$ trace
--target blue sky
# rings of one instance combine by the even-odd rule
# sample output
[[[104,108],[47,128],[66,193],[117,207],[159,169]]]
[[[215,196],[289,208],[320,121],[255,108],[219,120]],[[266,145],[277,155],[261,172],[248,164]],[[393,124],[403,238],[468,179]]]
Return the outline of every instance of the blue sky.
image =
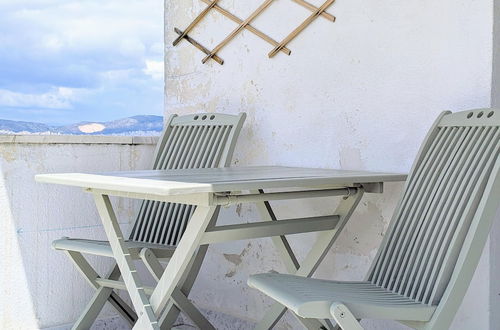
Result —
[[[0,0],[0,119],[34,121],[52,124],[64,124],[82,121],[105,121],[140,114],[163,114],[163,1],[159,0],[78,0]]]

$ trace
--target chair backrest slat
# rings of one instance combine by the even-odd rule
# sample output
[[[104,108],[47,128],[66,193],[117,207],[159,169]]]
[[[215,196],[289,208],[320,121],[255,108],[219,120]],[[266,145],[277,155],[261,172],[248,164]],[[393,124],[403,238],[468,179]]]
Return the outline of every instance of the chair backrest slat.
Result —
[[[158,143],[153,162],[153,169],[161,170],[174,169],[222,167],[229,165],[240,130],[245,119],[245,115],[228,115],[207,113],[179,117],[175,115],[171,116],[166,124],[166,128]],[[195,208],[196,207],[189,205],[145,200],[142,204],[129,238],[130,240],[156,244],[176,245],[180,239]]]
[[[475,139],[471,139],[466,142],[467,145],[457,153],[457,158],[461,160],[454,163],[457,166],[461,166],[462,170],[453,172],[454,166],[449,166],[449,170],[443,176],[443,189],[440,193],[440,195],[433,199],[432,203],[429,209],[429,221],[423,227],[424,235],[420,235],[418,243],[425,248],[413,251],[410,263],[415,263],[428,266],[416,267],[411,267],[411,273],[407,270],[403,279],[409,278],[408,283],[404,291],[399,292],[407,295],[415,295],[417,289],[421,290],[426,286],[415,286],[415,278],[422,278],[422,271],[428,272],[433,265],[431,256],[438,251],[432,247],[439,246],[439,239],[442,239],[442,231],[446,229],[446,225],[449,221],[443,215],[451,215],[453,211],[457,206],[458,199],[446,198],[451,194],[457,194],[457,189],[461,187],[458,179],[463,177],[464,160],[470,155],[471,147],[477,147],[478,143],[473,143]],[[462,134],[466,134],[470,133],[468,129],[462,130]],[[473,131],[471,134],[477,133]]]
[[[494,166],[497,162],[500,149],[500,111],[489,109],[453,113],[444,113],[435,124],[433,129],[428,136],[406,183],[402,199],[398,205],[385,238],[369,273],[368,280],[379,286],[424,304],[435,305],[439,303],[450,279],[472,221]]]

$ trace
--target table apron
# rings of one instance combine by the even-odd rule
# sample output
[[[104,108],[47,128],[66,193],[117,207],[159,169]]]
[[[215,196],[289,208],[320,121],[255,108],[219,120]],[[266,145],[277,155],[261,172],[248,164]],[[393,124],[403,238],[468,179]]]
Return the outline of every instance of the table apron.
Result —
[[[84,188],[84,191],[97,194],[135,199],[152,200],[157,201],[192,205],[209,206],[227,206],[242,203],[255,203],[267,201],[303,199],[325,197],[345,196],[347,197],[356,194],[359,188],[363,186],[365,193],[367,188],[373,193],[381,193],[383,190],[383,183],[369,183],[365,184],[354,184],[350,186],[295,191],[273,192],[242,194],[211,192],[202,192],[187,194],[172,195],[140,192],[131,192],[90,188]]]
[[[83,188],[86,192],[104,195],[127,198],[136,199],[175,203],[192,205],[209,206],[213,206],[213,193],[199,193],[176,195],[164,195],[143,193],[131,192],[118,191],[114,190],[107,190],[91,188]]]
[[[213,199],[213,204],[223,206],[240,203],[251,203],[267,201],[284,200],[326,197],[341,196],[348,196],[356,194],[358,188],[346,187],[346,188],[300,191],[278,192],[272,192],[255,194],[237,195],[228,194],[224,195],[220,194],[214,194]]]

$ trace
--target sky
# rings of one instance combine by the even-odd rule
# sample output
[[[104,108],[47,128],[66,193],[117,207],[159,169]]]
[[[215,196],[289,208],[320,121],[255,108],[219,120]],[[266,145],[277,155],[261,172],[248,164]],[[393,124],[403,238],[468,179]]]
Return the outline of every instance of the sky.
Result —
[[[163,115],[163,0],[158,0],[0,0],[0,119],[41,122],[49,124],[66,124],[84,121],[105,121],[141,114]]]

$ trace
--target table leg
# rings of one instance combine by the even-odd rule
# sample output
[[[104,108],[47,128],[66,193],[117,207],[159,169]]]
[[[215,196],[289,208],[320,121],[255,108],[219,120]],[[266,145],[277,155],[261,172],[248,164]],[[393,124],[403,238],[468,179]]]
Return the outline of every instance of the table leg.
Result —
[[[300,276],[311,277],[330,249],[333,244],[336,240],[358,204],[362,197],[364,192],[362,188],[358,188],[356,193],[343,199],[339,204],[334,214],[339,215],[340,219],[336,229],[319,233],[317,240],[304,260],[297,270],[290,272]],[[263,318],[258,324],[256,329],[271,329],[279,320],[285,312],[287,308],[279,303],[274,303]],[[277,247],[288,269],[292,269],[290,265],[294,264],[293,260],[297,260],[293,254],[289,254],[288,250],[284,249],[283,244],[278,242]],[[264,219],[270,219],[271,216],[264,204],[259,207]],[[319,328],[317,323],[314,328],[319,329],[326,328],[324,324],[319,326]],[[299,318],[299,321],[305,320]],[[266,210],[266,213],[261,211]]]
[[[275,236],[271,238],[273,243],[281,256],[282,261],[284,262],[288,272],[290,273],[294,273],[298,270],[300,266],[298,261],[286,237],[284,236]],[[255,204],[261,218],[266,221],[278,221],[278,220],[272,209],[269,202],[260,202]],[[258,190],[258,193],[264,193],[264,190]],[[250,193],[256,193],[254,190]]]
[[[141,329],[152,329],[159,330],[158,322],[156,317],[145,292],[130,254],[124,243],[124,236],[120,228],[110,200],[109,196],[95,193],[94,197],[96,204],[100,216],[115,259],[135,309],[140,316],[134,327]]]
[[[202,237],[216,209],[215,206],[208,207],[198,205],[190,220],[182,237],[166,267],[164,272],[150,298],[151,307],[158,316],[169,300],[174,290],[182,279],[186,271],[189,271],[189,265],[194,255],[198,248]],[[139,317],[139,321],[147,316],[143,315]],[[136,325],[133,329],[143,329]]]

